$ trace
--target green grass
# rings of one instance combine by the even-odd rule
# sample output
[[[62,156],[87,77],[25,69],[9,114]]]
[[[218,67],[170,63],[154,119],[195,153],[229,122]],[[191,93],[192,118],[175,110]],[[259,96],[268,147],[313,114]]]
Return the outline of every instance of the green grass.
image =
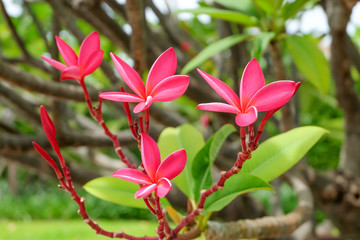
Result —
[[[90,228],[87,224],[83,223],[80,219],[76,220],[46,220],[22,221],[0,220],[0,240],[103,240],[108,238],[100,235],[96,235],[95,231]],[[157,223],[143,220],[126,220],[122,219],[120,220],[99,220],[98,222],[101,227],[109,231],[119,231],[121,230],[128,234],[131,234],[137,236],[142,236],[146,235],[151,236],[156,236],[155,230],[157,226]]]

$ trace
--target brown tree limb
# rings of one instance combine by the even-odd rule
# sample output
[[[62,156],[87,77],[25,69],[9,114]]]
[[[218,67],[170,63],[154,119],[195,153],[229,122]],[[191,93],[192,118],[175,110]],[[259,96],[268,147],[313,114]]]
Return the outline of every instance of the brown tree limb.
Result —
[[[251,220],[241,220],[234,222],[223,223],[210,221],[207,229],[205,232],[206,239],[211,240],[219,239],[226,240],[235,240],[245,238],[276,238],[289,235],[296,229],[305,222],[310,219],[313,209],[313,201],[311,192],[308,186],[297,176],[289,176],[291,183],[298,195],[298,207],[292,212],[284,216],[272,217],[267,217]]]
[[[0,152],[3,153],[9,152],[14,153],[12,152],[19,153],[35,149],[34,148],[31,141],[35,141],[45,149],[51,148],[51,146],[47,139],[44,135],[33,136],[29,136],[9,134],[0,134]],[[103,134],[85,133],[63,132],[63,134],[57,136],[58,141],[60,147],[74,147],[79,146],[102,147],[112,147],[112,143],[107,136]],[[117,135],[118,139],[122,146],[134,145],[134,141],[132,135],[129,131],[122,131]]]
[[[64,83],[49,82],[45,80],[23,71],[0,59],[0,79],[9,82],[9,83],[23,88],[33,92],[36,92],[62,99],[77,101],[84,101],[83,92],[82,87]],[[93,100],[98,100],[98,95],[95,90],[90,90],[90,95]]]
[[[131,50],[132,56],[134,60],[134,69],[141,77],[146,67],[146,56],[145,33],[145,12],[144,4],[142,0],[133,0],[131,1],[126,1],[126,10],[128,18],[128,22],[129,22],[132,29],[130,45],[131,45]]]

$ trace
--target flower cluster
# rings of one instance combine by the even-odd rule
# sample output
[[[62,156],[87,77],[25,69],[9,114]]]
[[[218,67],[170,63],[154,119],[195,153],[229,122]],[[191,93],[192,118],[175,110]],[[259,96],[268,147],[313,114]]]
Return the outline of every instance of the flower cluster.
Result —
[[[239,96],[227,85],[222,81],[198,69],[199,73],[205,80],[227,103],[208,103],[200,104],[196,107],[201,110],[232,113],[236,114],[235,120],[236,124],[243,128],[252,124],[258,119],[258,112],[268,111],[272,113],[287,103],[300,85],[292,81],[278,81],[265,85],[265,80],[259,64],[255,58],[249,62],[244,71],[240,84]],[[135,70],[120,58],[112,53],[110,54],[116,68],[123,80],[134,93],[120,92],[107,92],[99,94],[100,98],[124,103],[133,102],[138,103],[133,110],[134,113],[147,112],[152,102],[162,102],[175,100],[184,94],[190,83],[189,77],[184,75],[175,75],[177,64],[176,54],[173,48],[170,48],[163,53],[156,60],[150,70],[145,84]],[[187,157],[184,148],[171,154],[161,162],[159,148],[153,139],[146,132],[140,131],[139,139],[142,161],[144,171],[129,168],[119,169],[112,176],[140,184],[140,189],[135,193],[135,198],[146,198],[154,191],[156,197],[165,197],[172,188],[171,180],[182,172],[185,166]],[[57,61],[46,57],[41,57],[46,61],[62,72],[61,80],[74,79],[83,84],[84,77],[95,71],[101,64],[104,52],[100,48],[100,41],[98,33],[94,32],[85,38],[80,47],[79,56],[60,38],[56,36],[56,42],[60,52],[66,64]],[[41,107],[41,118],[46,135],[59,158],[62,167],[66,167],[55,138],[55,128],[44,107]],[[61,175],[54,161],[40,146],[34,143],[35,148],[54,169],[59,176]]]

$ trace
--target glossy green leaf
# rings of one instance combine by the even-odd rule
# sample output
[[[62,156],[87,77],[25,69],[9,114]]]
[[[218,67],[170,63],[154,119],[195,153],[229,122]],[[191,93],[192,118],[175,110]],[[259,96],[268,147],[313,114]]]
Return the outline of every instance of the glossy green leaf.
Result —
[[[250,16],[249,15],[234,11],[230,10],[221,9],[212,7],[198,7],[200,8],[192,9],[183,9],[176,12],[179,13],[184,12],[188,13],[192,13],[196,15],[201,14],[206,14],[214,18],[215,18],[244,25],[249,26],[256,26],[258,22],[256,17]]]
[[[263,55],[271,40],[275,37],[275,33],[273,32],[263,32],[261,33],[255,37],[254,42],[253,53],[253,57],[254,57],[259,60]]]
[[[249,35],[241,34],[237,34],[222,39],[211,44],[206,47],[196,56],[185,65],[181,73],[181,74],[185,74],[189,72],[194,69],[207,60],[216,54],[229,48],[249,38],[250,37]]]
[[[236,130],[234,126],[230,124],[226,124],[215,133],[206,143],[203,147],[197,154],[193,160],[191,168],[193,181],[192,182],[192,188],[195,196],[195,200],[198,201],[200,196],[200,190],[204,189],[208,189],[212,184],[212,180],[211,169],[221,147],[228,136]]]
[[[191,188],[192,181],[191,166],[194,158],[198,151],[204,146],[205,142],[201,133],[196,128],[189,124],[185,124],[175,128],[170,127],[163,130],[159,137],[158,142],[159,150],[160,148],[161,158],[163,159],[173,152],[183,148],[186,150],[187,156],[187,162],[185,168],[181,174],[174,178],[175,183],[183,193],[191,199],[195,199]]]
[[[226,181],[223,189],[216,192],[209,196],[206,200],[204,208],[205,212],[216,211],[220,210],[227,205],[238,196],[245,193],[257,190],[268,190],[272,191],[271,185],[262,179],[258,177],[247,174],[238,174],[233,176]]]
[[[317,44],[313,40],[308,37],[304,36],[288,36],[285,40],[286,44],[286,48],[290,54],[297,67],[317,89],[324,94],[328,91],[330,83],[331,77],[330,68],[328,62],[325,57],[322,51],[318,48]]]
[[[259,177],[267,182],[272,180],[285,172],[295,164],[313,147],[323,134],[327,133],[327,130],[316,126],[306,126],[302,127],[299,127],[273,137],[260,144],[257,150],[252,153],[252,158],[244,163],[240,174],[250,174]]]
[[[135,192],[139,189],[139,185],[135,183],[129,182],[118,178],[112,177],[101,177],[92,180],[85,184],[83,187],[86,191],[95,196],[101,199],[121,205],[138,208],[147,208],[143,200],[144,199],[134,199]]]

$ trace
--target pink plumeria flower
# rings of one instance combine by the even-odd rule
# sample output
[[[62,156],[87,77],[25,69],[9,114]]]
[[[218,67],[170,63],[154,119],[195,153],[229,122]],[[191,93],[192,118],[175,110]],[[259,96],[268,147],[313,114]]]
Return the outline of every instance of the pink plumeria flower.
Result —
[[[259,112],[274,110],[279,108],[288,102],[293,95],[296,89],[295,81],[275,81],[265,86],[265,81],[263,73],[259,64],[254,57],[247,65],[245,69],[241,80],[239,98],[236,94],[230,87],[220,80],[198,69],[198,71],[207,82],[228,104],[224,103],[214,103],[198,104],[197,109],[218,112],[225,112],[234,113],[237,115],[235,119],[236,124],[242,127],[247,126],[253,123],[257,120]]]
[[[61,55],[65,61],[66,65],[62,63],[52,59],[42,56],[41,58],[62,72],[60,80],[64,80],[73,79],[80,81],[80,82],[84,80],[84,77],[94,72],[100,65],[102,61],[103,57],[104,51],[100,49],[100,40],[98,32],[93,32],[85,38],[81,44],[79,52],[79,56],[77,56],[73,49],[64,41],[60,37],[56,36],[56,42]]]
[[[134,109],[134,113],[138,113],[147,109],[148,109],[153,102],[162,102],[175,100],[185,92],[189,84],[190,80],[188,76],[182,75],[175,75],[177,64],[176,54],[173,48],[170,48],[163,53],[162,53],[154,63],[151,68],[146,81],[146,87],[141,78],[136,71],[125,62],[112,53],[110,53],[116,68],[122,78],[128,86],[135,94],[123,92],[110,92],[102,93],[98,96],[104,99],[121,102],[139,102]]]
[[[141,133],[141,150],[142,162],[146,172],[146,174],[138,170],[127,168],[117,170],[112,176],[125,180],[143,185],[135,194],[136,199],[145,197],[155,191],[155,194],[159,197],[163,197],[168,194],[172,187],[170,180],[180,174],[186,165],[186,151],[183,149],[177,151],[171,154],[161,162],[160,153],[159,149],[155,141],[151,137],[144,133]]]

